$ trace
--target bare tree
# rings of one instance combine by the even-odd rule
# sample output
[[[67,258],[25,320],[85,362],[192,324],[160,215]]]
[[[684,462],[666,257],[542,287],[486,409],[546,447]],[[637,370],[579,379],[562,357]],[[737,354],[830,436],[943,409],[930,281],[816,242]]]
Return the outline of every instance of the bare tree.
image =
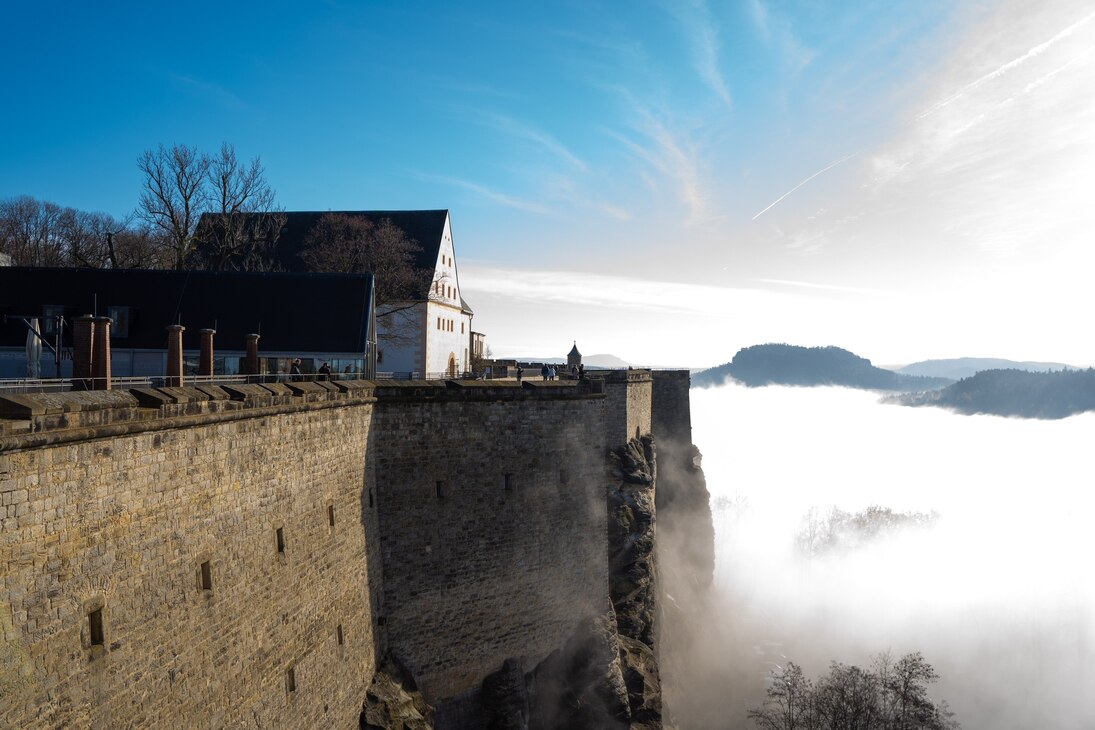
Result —
[[[276,207],[274,191],[267,182],[260,158],[256,157],[246,164],[239,160],[232,144],[223,143],[219,154],[211,158],[207,174],[210,210],[202,219],[197,237],[199,241],[190,260],[194,267],[215,270],[269,271],[277,268],[275,253],[277,241],[286,218]]]
[[[375,278],[377,307],[425,300],[431,297],[434,287],[422,283],[430,281],[431,271],[416,267],[415,259],[421,248],[417,242],[407,238],[404,232],[386,218],[375,224],[363,216],[333,213],[322,216],[308,235],[301,257],[310,270],[319,272],[372,273]]]
[[[161,145],[155,150],[147,150],[138,157],[138,167],[143,175],[142,192],[139,201],[138,213],[148,224],[157,228],[163,233],[163,242],[171,256],[174,268],[183,269],[192,250],[194,231],[208,200],[207,180],[212,160],[206,155],[200,154],[196,148],[176,144],[169,149]]]
[[[767,692],[766,702],[759,708],[749,711],[748,716],[763,730],[813,730],[817,725],[815,713],[812,684],[800,667],[792,662],[788,662],[785,670],[772,677],[772,683]]]
[[[887,653],[876,657],[870,671],[834,662],[828,674],[814,684],[805,678],[800,667],[789,661],[785,669],[774,675],[763,706],[749,711],[748,716],[763,730],[957,730],[959,726],[943,701],[937,705],[928,697],[927,687],[939,677],[919,653],[912,653],[893,662]]]
[[[135,225],[131,224],[107,232],[106,236],[109,260],[111,268],[140,269],[157,269],[172,268],[174,261],[163,238],[163,231],[148,225]]]
[[[0,202],[0,252],[9,254],[15,264],[30,266],[60,266],[65,264],[66,252],[61,232],[64,209],[55,204],[24,195]]]

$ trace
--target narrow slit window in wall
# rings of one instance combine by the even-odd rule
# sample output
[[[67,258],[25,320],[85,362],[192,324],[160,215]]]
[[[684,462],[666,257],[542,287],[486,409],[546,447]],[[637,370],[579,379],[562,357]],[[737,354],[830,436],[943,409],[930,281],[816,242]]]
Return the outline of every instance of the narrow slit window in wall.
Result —
[[[290,667],[286,673],[286,688],[288,693],[294,693],[296,689],[295,667]]]
[[[336,629],[337,642],[340,647],[344,644],[344,639],[343,628],[341,624],[339,624]]]
[[[335,524],[335,513],[333,505],[328,505],[327,509],[328,525],[329,527],[333,528]]]
[[[441,480],[437,480],[435,484],[435,493],[437,498],[443,498],[443,492],[444,482]]]
[[[373,490],[369,488],[368,493],[368,505],[370,509],[374,507],[374,501]]]
[[[277,552],[280,553],[285,553],[286,547],[283,528],[278,527],[275,532]]]
[[[200,564],[200,576],[201,586],[203,590],[212,590],[211,565],[211,561],[206,561]]]
[[[559,478],[561,483],[565,485],[569,483],[569,475],[566,469],[560,469]]]
[[[91,646],[100,646],[104,645],[104,636],[102,614],[102,609],[98,608],[88,613],[88,619],[89,639]]]
[[[515,484],[515,475],[512,473],[504,473],[504,485],[506,491],[513,491]]]

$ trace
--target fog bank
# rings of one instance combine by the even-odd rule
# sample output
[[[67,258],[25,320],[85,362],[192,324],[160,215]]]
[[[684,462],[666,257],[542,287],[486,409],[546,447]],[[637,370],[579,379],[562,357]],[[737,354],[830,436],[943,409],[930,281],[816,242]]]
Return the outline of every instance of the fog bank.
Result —
[[[714,508],[716,539],[716,592],[692,683],[707,684],[703,710],[680,710],[681,727],[750,727],[744,711],[762,701],[766,672],[790,658],[815,677],[833,660],[864,665],[878,651],[921,652],[942,676],[932,695],[947,700],[964,728],[1095,728],[1095,577],[1090,562],[1095,550],[1090,443],[1095,417],[1089,414],[1058,421],[1025,421],[878,404],[874,394],[842,389],[728,387],[692,391],[693,437],[701,452]],[[795,553],[794,538],[810,508],[858,511],[870,506],[940,514],[933,528],[905,531],[844,554],[807,559]]]

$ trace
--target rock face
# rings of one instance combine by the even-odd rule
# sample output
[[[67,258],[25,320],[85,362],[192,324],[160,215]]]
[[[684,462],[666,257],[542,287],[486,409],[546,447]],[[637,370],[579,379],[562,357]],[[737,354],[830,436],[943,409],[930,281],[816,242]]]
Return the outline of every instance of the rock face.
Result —
[[[484,726],[490,730],[657,730],[662,728],[661,686],[654,649],[658,590],[655,559],[655,500],[656,466],[654,440],[649,436],[633,440],[610,455],[608,463],[608,516],[610,591],[612,605],[602,614],[582,620],[564,646],[526,673],[518,658],[509,659],[483,682]]]
[[[360,729],[365,730],[433,730],[431,721],[432,710],[418,691],[410,674],[399,662],[389,655],[385,658],[370,685],[360,719]]]
[[[651,648],[637,640],[618,634],[615,614],[610,609],[603,614],[583,620],[565,646],[551,654],[529,672],[524,673],[519,659],[508,659],[500,670],[488,676],[483,683],[484,727],[490,730],[554,730],[564,728],[575,730],[651,730],[661,728],[661,693],[656,660]]]
[[[648,436],[634,440],[614,452],[610,459],[610,473],[615,483],[608,493],[610,594],[616,614],[619,632],[653,648],[655,640],[655,624],[657,585],[655,558],[655,501],[656,459],[653,437]]]

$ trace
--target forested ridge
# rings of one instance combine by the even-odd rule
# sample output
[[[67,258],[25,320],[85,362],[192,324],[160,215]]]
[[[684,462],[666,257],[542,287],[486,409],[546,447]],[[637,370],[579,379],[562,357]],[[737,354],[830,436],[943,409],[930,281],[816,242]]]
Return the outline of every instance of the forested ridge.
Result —
[[[903,375],[874,366],[871,361],[841,348],[832,346],[810,348],[785,344],[766,344],[742,348],[730,362],[693,375],[692,384],[701,388],[720,385],[730,378],[752,387],[771,385],[818,386],[833,385],[864,389],[908,392],[938,388],[953,382],[951,379]]]
[[[912,406],[928,405],[946,407],[968,414],[986,414],[1045,419],[1058,419],[1095,409],[1095,369],[1089,368],[1085,370],[1069,370],[1050,372],[1034,372],[1013,369],[987,370],[936,391],[898,396],[896,402]]]

